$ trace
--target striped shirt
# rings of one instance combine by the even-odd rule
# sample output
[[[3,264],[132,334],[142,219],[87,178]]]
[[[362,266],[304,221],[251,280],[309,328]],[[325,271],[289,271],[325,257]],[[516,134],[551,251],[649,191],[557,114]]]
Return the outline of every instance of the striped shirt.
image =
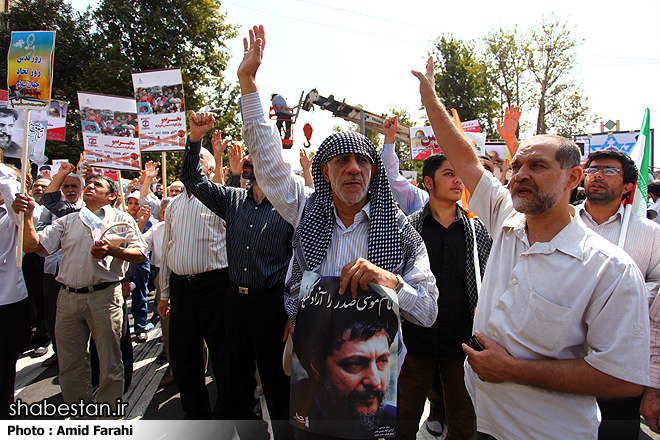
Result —
[[[209,209],[226,221],[227,239],[227,254],[229,258],[229,278],[234,284],[245,287],[272,287],[278,284],[283,284],[290,259],[292,254],[291,245],[294,228],[281,217],[266,197],[258,205],[253,196],[252,188],[248,189],[234,188],[210,182],[203,173],[199,161],[201,142],[189,142],[184,153],[181,170],[181,179],[187,189]]]
[[[650,386],[660,389],[660,301],[657,294],[660,283],[660,225],[650,220],[631,213],[624,249],[633,259],[645,278],[646,290],[650,307],[651,345],[650,376]],[[624,207],[620,205],[618,211],[606,221],[599,225],[595,222],[583,203],[575,207],[582,219],[587,226],[614,244],[618,243],[623,221]]]
[[[243,136],[251,152],[255,173],[261,189],[284,219],[295,227],[300,219],[307,201],[313,190],[305,186],[303,181],[294,174],[290,165],[283,160],[281,150],[281,141],[275,127],[266,120],[258,92],[241,96],[241,106],[243,122]],[[402,276],[404,285],[398,296],[401,315],[413,322],[428,326],[432,325],[437,315],[437,301],[438,293],[434,277],[431,271],[426,248],[422,243],[413,259],[403,262],[397,274]],[[369,237],[368,208],[357,215],[355,221],[357,225],[347,228],[337,219],[327,256],[319,267],[309,269],[326,276],[339,276],[343,265],[360,257],[367,258]],[[397,220],[400,229],[407,221],[404,215],[399,210]],[[287,298],[284,303],[297,301],[297,298]],[[286,277],[290,277],[291,265]]]
[[[162,266],[159,273],[161,289],[161,300],[169,300],[169,280],[171,272],[180,275],[193,275],[215,270],[226,268],[227,264],[225,222],[202,204],[199,200],[185,191],[173,199],[168,205],[165,214],[165,220],[162,251]]]

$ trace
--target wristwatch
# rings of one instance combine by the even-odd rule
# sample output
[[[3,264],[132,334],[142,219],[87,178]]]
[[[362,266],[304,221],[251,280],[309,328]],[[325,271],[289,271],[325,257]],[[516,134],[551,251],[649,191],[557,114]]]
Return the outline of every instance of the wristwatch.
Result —
[[[395,286],[394,290],[397,295],[398,295],[401,290],[403,289],[404,285],[404,281],[400,275],[397,275],[398,284]]]

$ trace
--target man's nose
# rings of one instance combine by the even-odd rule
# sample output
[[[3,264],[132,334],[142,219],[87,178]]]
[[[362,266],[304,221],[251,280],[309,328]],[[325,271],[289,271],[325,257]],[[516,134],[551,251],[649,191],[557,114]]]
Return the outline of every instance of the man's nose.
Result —
[[[362,381],[363,386],[367,389],[376,388],[380,388],[379,371],[376,362],[371,362],[368,367],[364,371],[364,375]]]
[[[347,168],[347,172],[351,173],[352,174],[356,174],[360,172],[360,168],[357,161],[355,157],[351,157],[348,164]]]

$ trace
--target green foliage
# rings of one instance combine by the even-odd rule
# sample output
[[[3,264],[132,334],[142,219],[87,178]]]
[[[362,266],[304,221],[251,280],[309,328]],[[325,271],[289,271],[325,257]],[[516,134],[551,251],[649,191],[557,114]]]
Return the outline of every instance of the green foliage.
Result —
[[[225,136],[237,141],[241,140],[240,120],[237,102],[239,88],[226,83],[223,73],[229,58],[225,42],[237,35],[236,27],[227,23],[218,0],[137,0],[129,2],[121,0],[103,0],[97,8],[81,13],[74,11],[72,5],[61,0],[18,0],[3,18],[6,27],[0,30],[0,50],[8,51],[11,30],[57,30],[56,36],[52,98],[69,101],[66,142],[46,141],[46,155],[55,158],[67,158],[74,164],[83,150],[77,91],[82,91],[129,97],[133,96],[131,73],[149,70],[181,68],[187,115],[204,107],[219,110],[216,126]],[[181,153],[167,152],[168,181],[172,181],[180,169]],[[143,162],[152,160],[160,166],[160,152],[144,153]],[[0,58],[0,64],[6,72],[6,58]]]
[[[0,28],[0,53],[7,53],[12,31],[43,30],[56,30],[55,52],[53,66],[53,80],[52,98],[69,101],[69,111],[67,119],[66,137],[64,142],[46,141],[46,155],[50,157],[68,158],[70,162],[76,163],[82,150],[81,126],[78,108],[77,94],[85,80],[85,75],[90,75],[89,68],[94,52],[91,37],[93,23],[89,12],[81,13],[74,11],[71,5],[60,0],[18,0],[12,6],[10,14],[4,14],[2,18],[7,27]],[[7,72],[7,57],[0,57],[0,70]],[[3,75],[1,88],[7,90],[6,77]]]
[[[451,34],[447,37],[443,35],[437,39],[431,52],[435,60],[435,85],[436,91],[448,110],[456,109],[462,121],[478,119],[483,130],[491,136],[495,131],[494,119],[499,109],[499,104],[494,98],[494,91],[493,86],[488,79],[488,66],[484,59],[478,56],[472,43],[456,39]]]
[[[411,156],[410,145],[404,142],[396,141],[395,144],[395,152],[399,160],[399,169],[402,170],[417,171],[418,175],[418,183],[422,184],[422,173],[423,161],[412,161]],[[405,124],[410,126],[414,126],[417,124],[411,119],[410,111],[406,108],[393,105],[389,108],[390,114],[398,116],[398,119],[401,124]]]

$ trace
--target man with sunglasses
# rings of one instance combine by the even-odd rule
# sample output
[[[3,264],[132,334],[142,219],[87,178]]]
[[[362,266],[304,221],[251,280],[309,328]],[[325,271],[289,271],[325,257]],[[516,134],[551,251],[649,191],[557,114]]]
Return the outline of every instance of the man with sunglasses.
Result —
[[[621,202],[634,190],[638,175],[638,170],[632,158],[621,152],[608,150],[598,150],[589,155],[585,168],[585,184],[586,200],[576,208],[581,218],[587,226],[614,244],[618,244],[624,217],[624,208]],[[657,419],[660,413],[660,363],[656,365],[651,361],[651,387],[646,389],[644,403],[641,409],[642,395],[633,398],[611,399],[599,398],[598,402],[602,415],[602,421],[599,431],[599,439],[637,438],[639,434],[639,411],[644,415],[653,431],[658,431]],[[635,214],[631,214],[625,241],[623,248],[633,259],[645,278],[647,294],[650,306],[656,297],[660,283],[660,226],[649,220]],[[651,315],[652,334],[660,330],[660,323]],[[651,341],[652,354],[660,349],[654,345],[652,336]]]

